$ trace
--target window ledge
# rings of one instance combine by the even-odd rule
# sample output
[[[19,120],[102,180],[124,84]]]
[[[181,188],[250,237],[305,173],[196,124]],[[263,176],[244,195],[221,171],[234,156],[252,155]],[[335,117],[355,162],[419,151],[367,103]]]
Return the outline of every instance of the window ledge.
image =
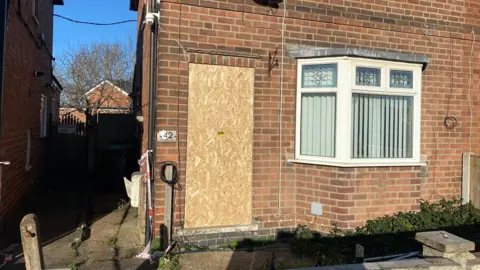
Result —
[[[332,57],[339,57],[344,56],[357,57],[371,59],[384,60],[398,62],[398,61],[407,63],[422,64],[424,71],[429,63],[429,57],[425,55],[419,55],[396,52],[390,52],[379,50],[375,50],[355,48],[328,48],[299,45],[288,45],[287,48],[289,56],[296,58],[309,58]]]
[[[294,159],[290,159],[287,163],[309,164],[316,165],[320,165],[336,167],[389,167],[422,166],[427,166],[426,162],[422,161],[412,161],[404,162],[406,161],[397,162],[393,161],[379,162],[365,163],[367,162],[359,162],[355,163],[351,162],[348,163],[336,161],[320,161],[314,160]]]

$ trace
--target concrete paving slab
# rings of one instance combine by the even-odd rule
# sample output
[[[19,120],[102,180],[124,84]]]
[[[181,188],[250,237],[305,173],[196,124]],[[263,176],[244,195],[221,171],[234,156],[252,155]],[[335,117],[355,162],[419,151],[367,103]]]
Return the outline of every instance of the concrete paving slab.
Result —
[[[454,235],[445,231],[431,231],[429,232],[422,232],[416,234],[415,239],[422,244],[430,247],[441,252],[457,252],[455,253],[463,252],[467,252],[475,250],[475,243]]]
[[[270,249],[266,250],[258,250],[253,252],[241,251],[217,251],[190,253],[181,255],[180,262],[180,269],[194,269],[205,270],[209,269],[216,270],[258,270],[268,269],[273,253],[275,253],[275,269],[285,269],[312,266],[314,263],[313,259],[303,259],[284,249],[280,250]]]

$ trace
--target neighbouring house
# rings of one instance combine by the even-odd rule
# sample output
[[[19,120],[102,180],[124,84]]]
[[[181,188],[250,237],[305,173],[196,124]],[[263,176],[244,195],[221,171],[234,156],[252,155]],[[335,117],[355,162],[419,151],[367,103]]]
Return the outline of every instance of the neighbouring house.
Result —
[[[3,1],[0,5],[0,56],[0,193],[0,232],[17,208],[22,198],[42,175],[46,166],[47,155],[51,132],[55,127],[58,118],[59,98],[62,87],[53,75],[52,61],[53,25],[53,11],[55,5],[63,5],[63,0],[22,0],[18,1]]]
[[[103,114],[122,114],[131,112],[131,98],[127,92],[113,84],[112,82],[105,80],[94,87],[85,93],[85,97],[88,107],[91,111],[92,114],[102,113]],[[70,115],[84,123],[86,122],[86,108],[81,108],[61,107],[59,117],[61,121],[64,118],[68,115]]]
[[[105,80],[94,87],[85,94],[87,102],[89,106],[93,111],[93,113],[123,113],[131,111],[131,99],[128,93],[124,90],[115,85],[111,81]]]
[[[171,228],[173,235],[185,236],[192,241],[201,239],[208,244],[221,244],[228,238],[275,234],[280,230],[290,230],[300,224],[327,233],[335,226],[341,229],[352,229],[374,218],[399,211],[418,210],[420,201],[463,196],[468,201],[468,190],[462,183],[462,154],[479,152],[480,46],[480,2],[476,0],[443,1],[391,0],[387,1],[299,0],[270,1],[234,0],[210,1],[187,0],[183,1],[145,1],[131,0],[130,9],[138,11],[137,60],[134,87],[135,107],[143,122],[143,151],[149,150],[148,139],[153,140],[155,232],[159,236],[161,225]],[[166,161],[177,162],[182,189],[174,189],[174,206],[168,209],[170,187],[160,180],[159,165]],[[176,133],[176,138],[155,137],[161,131]],[[267,7],[272,2],[281,2],[279,9]]]

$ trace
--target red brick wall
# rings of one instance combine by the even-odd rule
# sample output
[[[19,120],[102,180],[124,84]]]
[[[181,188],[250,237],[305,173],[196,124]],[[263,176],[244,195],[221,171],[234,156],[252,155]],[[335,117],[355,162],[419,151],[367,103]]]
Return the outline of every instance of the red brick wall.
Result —
[[[100,85],[95,89],[87,95],[87,99],[91,106],[105,108],[131,108],[131,100],[129,96],[124,92],[118,89],[114,86],[108,83],[105,83]]]
[[[10,8],[8,14],[6,37],[5,58],[5,70],[3,96],[3,107],[0,147],[0,160],[7,160],[11,162],[10,166],[3,167],[3,175],[1,180],[0,225],[6,222],[6,217],[14,211],[18,203],[27,190],[39,177],[43,171],[44,161],[43,155],[48,139],[40,139],[40,94],[44,94],[55,98],[58,104],[59,98],[58,94],[44,84],[51,82],[51,73],[52,65],[51,54],[53,34],[53,0],[39,0],[39,24],[33,21],[31,1],[21,1],[21,7],[18,6],[18,1],[10,1]],[[31,163],[34,167],[28,171],[25,170],[27,142],[27,128],[31,133]],[[35,38],[40,32],[44,34],[46,44],[41,48],[36,47]],[[45,76],[34,78],[34,70],[44,72]],[[37,37],[37,45],[40,43]],[[22,17],[25,19],[25,26]]]
[[[179,144],[157,143],[156,162],[169,160],[179,162],[180,182],[184,189],[175,193],[175,223],[180,226],[184,216],[185,177],[188,89],[188,62],[233,65],[247,65],[255,67],[255,99],[253,197],[253,214],[266,228],[295,226],[300,222],[322,231],[328,231],[336,222],[340,228],[353,228],[368,219],[402,210],[416,210],[420,200],[434,200],[444,197],[460,196],[461,184],[462,152],[478,152],[479,126],[479,44],[475,44],[473,49],[471,96],[473,107],[471,120],[468,95],[470,66],[469,61],[472,44],[472,28],[480,35],[479,2],[472,0],[441,1],[404,0],[376,1],[372,4],[365,1],[323,0],[289,0],[285,23],[285,43],[325,47],[356,47],[428,55],[431,63],[423,74],[421,155],[427,163],[427,174],[423,178],[419,167],[341,168],[313,165],[287,164],[285,159],[293,157],[295,133],[296,61],[288,56],[282,57],[281,33],[283,17],[283,7],[275,14],[268,14],[265,8],[256,6],[249,1],[227,0],[223,1],[189,0],[162,1],[160,30],[158,42],[157,93],[157,129],[178,130]],[[184,52],[176,40],[185,48],[217,49],[260,54],[258,60]],[[268,53],[279,48],[278,60],[284,65],[282,124],[283,128],[281,150],[279,129],[280,111],[280,67],[268,73]],[[157,180],[155,184],[156,228],[163,222],[164,184]],[[324,215],[316,218],[310,215],[310,202],[321,202],[324,206]],[[456,116],[459,125],[453,130],[445,129],[442,122],[447,115]],[[280,191],[280,215],[278,209],[278,195]],[[279,166],[283,177],[279,183]],[[469,144],[470,136],[472,141],[471,150]]]
[[[148,111],[149,103],[150,59],[150,37],[151,27],[143,23],[146,11],[145,1],[138,1],[137,19],[138,23],[137,28],[137,40],[136,63],[135,70],[134,93],[135,94],[134,101],[134,109],[141,111],[143,118],[142,128],[143,128],[141,153],[144,153],[148,148],[148,135],[147,131],[148,129],[149,113]]]

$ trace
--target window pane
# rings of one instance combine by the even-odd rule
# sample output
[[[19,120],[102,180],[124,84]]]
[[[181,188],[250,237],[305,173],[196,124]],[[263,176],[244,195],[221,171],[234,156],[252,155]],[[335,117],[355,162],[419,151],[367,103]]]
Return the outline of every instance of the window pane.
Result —
[[[411,71],[407,71],[391,70],[390,75],[390,87],[401,88],[413,88],[413,72]]]
[[[300,151],[301,155],[325,157],[335,157],[335,143],[336,111],[336,97],[334,93],[315,93],[313,94],[302,94],[301,103],[301,110]]]
[[[319,65],[302,65],[302,88],[310,88],[331,87],[337,87],[337,64],[321,64]]]
[[[381,86],[381,69],[376,68],[358,67],[356,69],[356,85],[371,86]]]
[[[352,158],[412,158],[413,116],[413,97],[393,96],[358,94],[353,94],[352,99]]]

